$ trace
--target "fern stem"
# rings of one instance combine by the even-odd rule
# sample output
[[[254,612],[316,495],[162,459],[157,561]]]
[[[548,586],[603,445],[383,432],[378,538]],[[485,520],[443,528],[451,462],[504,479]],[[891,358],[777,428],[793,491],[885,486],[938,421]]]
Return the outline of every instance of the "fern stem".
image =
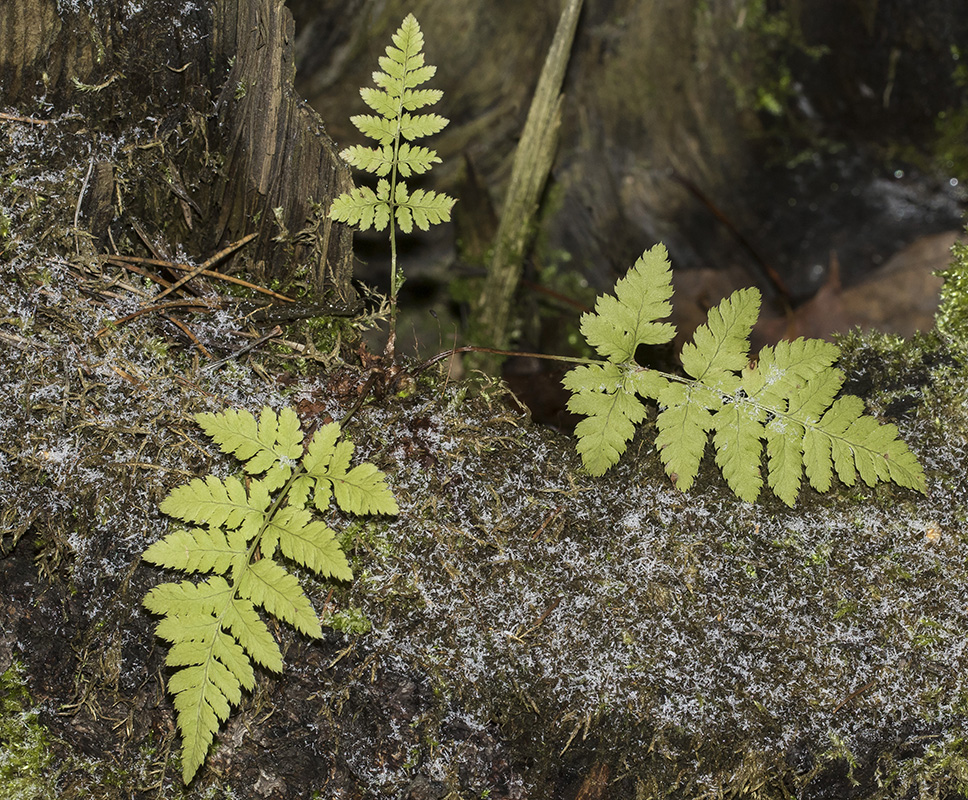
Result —
[[[385,349],[385,356],[392,361],[395,355],[395,344],[397,312],[397,297],[400,287],[395,229],[396,229],[396,190],[397,186],[401,125],[404,107],[403,102],[403,95],[401,91],[396,117],[396,126],[393,144],[393,153],[390,176],[390,191],[388,203],[390,211],[389,224],[389,231],[391,256],[390,296],[389,300],[390,310],[388,339]]]
[[[573,357],[543,353],[525,352],[509,350],[473,345],[468,345],[449,349],[438,354],[416,367],[412,372],[413,376],[444,359],[460,353],[485,353],[502,356],[532,358],[557,361],[566,363],[587,364],[599,364],[608,363],[603,360],[583,357]]]
[[[390,210],[389,232],[391,248],[391,273],[389,307],[389,329],[387,343],[385,349],[385,356],[392,361],[395,354],[395,338],[396,332],[398,281],[397,253],[395,233],[395,223],[394,219],[395,207],[391,201]],[[395,158],[393,171],[394,183],[391,187],[391,198],[395,187]]]

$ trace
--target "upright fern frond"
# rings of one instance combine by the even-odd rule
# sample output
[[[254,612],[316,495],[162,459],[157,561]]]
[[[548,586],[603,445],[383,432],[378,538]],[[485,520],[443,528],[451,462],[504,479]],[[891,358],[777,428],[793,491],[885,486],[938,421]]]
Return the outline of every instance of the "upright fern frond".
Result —
[[[435,76],[436,67],[424,63],[424,37],[413,14],[406,17],[379,61],[381,70],[372,74],[377,88],[361,88],[361,98],[377,115],[356,115],[350,120],[365,136],[376,141],[376,148],[357,145],[344,149],[340,156],[351,166],[379,177],[376,188],[360,187],[337,197],[330,208],[330,218],[358,227],[362,232],[372,227],[380,232],[389,226],[391,249],[391,329],[387,349],[392,355],[395,332],[396,297],[404,280],[397,267],[395,225],[405,233],[412,232],[414,225],[425,232],[433,224],[450,220],[450,213],[455,200],[444,194],[420,189],[411,192],[406,183],[399,179],[425,173],[441,161],[434,150],[410,144],[415,140],[436,134],[448,124],[448,119],[436,114],[412,114],[415,110],[437,103],[444,94],[438,90],[417,88]]]
[[[897,428],[863,415],[864,402],[850,395],[836,399],[845,377],[834,365],[840,349],[825,341],[800,339],[763,348],[756,360],[749,361],[749,336],[758,316],[760,297],[756,289],[739,290],[709,311],[707,320],[682,349],[681,360],[686,377],[644,369],[633,361],[637,346],[670,341],[676,333],[672,324],[655,322],[670,313],[671,275],[665,249],[659,244],[642,256],[616,287],[616,295],[600,297],[593,313],[583,315],[581,329],[587,340],[608,361],[573,368],[562,381],[572,393],[568,409],[587,418],[577,424],[578,450],[589,473],[599,476],[618,461],[646,412],[641,399],[654,399],[659,407],[655,444],[668,475],[680,489],[689,490],[696,477],[711,432],[717,464],[731,490],[743,500],[754,501],[762,488],[761,459],[766,442],[767,485],[785,504],[794,505],[804,476],[818,492],[830,489],[834,472],[850,486],[858,474],[869,486],[882,479],[924,492],[925,476],[914,455],[898,437]]]
[[[164,617],[157,627],[158,636],[172,643],[165,663],[176,670],[169,680],[182,739],[182,776],[187,785],[201,766],[220,724],[256,681],[252,661],[273,672],[282,672],[282,653],[257,608],[284,621],[309,637],[320,638],[321,625],[306,594],[276,555],[325,577],[348,581],[353,575],[332,529],[314,517],[306,502],[312,493],[316,510],[327,510],[332,495],[343,512],[393,514],[399,511],[382,474],[371,463],[349,468],[353,444],[339,440],[339,426],[334,423],[321,427],[304,450],[298,419],[290,408],[277,414],[267,406],[258,421],[246,411],[228,410],[219,414],[197,414],[196,421],[222,450],[245,462],[245,472],[264,477],[249,480],[246,487],[237,477],[196,479],[172,491],[159,507],[165,514],[198,526],[174,531],[147,549],[142,558],[156,565],[195,574],[211,574],[201,582],[164,583],[150,590],[142,602],[149,611]]]

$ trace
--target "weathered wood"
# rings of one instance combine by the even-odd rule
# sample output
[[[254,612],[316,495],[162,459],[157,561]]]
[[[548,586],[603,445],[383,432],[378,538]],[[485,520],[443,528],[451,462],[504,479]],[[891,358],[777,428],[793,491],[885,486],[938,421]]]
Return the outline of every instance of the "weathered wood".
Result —
[[[154,131],[153,144],[160,148],[158,175],[146,185],[127,188],[133,219],[121,222],[140,222],[151,237],[173,251],[179,245],[202,260],[222,247],[255,231],[258,239],[225,266],[246,265],[260,282],[301,280],[318,299],[352,307],[356,298],[351,286],[351,231],[324,218],[329,201],[351,185],[348,168],[342,163],[318,116],[294,93],[293,21],[284,4],[273,0],[221,0],[204,6],[179,0],[159,0],[132,14],[121,1],[98,3],[91,14],[58,7],[55,0],[26,0],[3,5],[0,17],[0,102],[44,117],[76,109],[86,127],[118,133],[128,130]],[[100,164],[95,179],[96,197],[85,197],[84,219],[96,243],[103,247],[109,222],[103,201],[112,195],[111,165]]]
[[[473,310],[479,344],[505,349],[509,342],[509,323],[514,295],[518,287],[523,268],[523,260],[536,232],[536,219],[540,199],[555,159],[559,136],[563,97],[561,90],[583,0],[567,0],[541,74],[516,153],[486,280]]]

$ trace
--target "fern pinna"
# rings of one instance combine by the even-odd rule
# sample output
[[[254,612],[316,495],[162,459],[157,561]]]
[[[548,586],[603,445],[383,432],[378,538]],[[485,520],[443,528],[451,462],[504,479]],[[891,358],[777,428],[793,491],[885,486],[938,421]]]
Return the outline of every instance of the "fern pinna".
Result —
[[[785,504],[794,505],[805,473],[810,485],[822,493],[830,488],[834,472],[850,486],[858,474],[869,486],[882,479],[925,492],[925,476],[915,457],[898,437],[897,428],[863,415],[864,401],[852,395],[837,397],[846,376],[834,366],[840,348],[826,341],[802,338],[763,348],[756,360],[749,360],[749,336],[759,314],[760,296],[756,289],[739,290],[709,311],[707,322],[696,330],[693,341],[682,348],[681,361],[686,377],[669,374],[637,366],[634,358],[637,347],[671,342],[677,331],[672,324],[657,321],[671,314],[672,276],[666,249],[658,244],[639,258],[628,274],[615,285],[615,296],[599,296],[594,312],[582,315],[581,333],[606,361],[573,368],[564,378],[564,386],[573,393],[567,408],[586,417],[577,425],[578,450],[589,473],[599,476],[617,462],[647,411],[640,398],[654,399],[659,405],[656,445],[667,473],[680,489],[689,489],[697,474],[711,431],[716,461],[732,491],[743,500],[754,501],[762,488],[761,459],[765,440],[768,486]]]
[[[204,761],[219,725],[240,702],[242,689],[251,690],[255,683],[254,663],[279,673],[283,663],[279,647],[257,610],[257,606],[312,638],[322,637],[321,625],[312,606],[295,577],[286,570],[282,559],[309,568],[321,576],[348,581],[353,576],[333,530],[313,516],[311,507],[324,513],[333,499],[342,511],[354,514],[396,514],[399,510],[381,472],[368,462],[349,468],[354,445],[340,438],[340,426],[334,422],[319,428],[305,448],[297,414],[287,407],[278,414],[266,406],[257,421],[247,410],[196,415],[197,422],[222,451],[243,460],[246,478],[206,476],[174,489],[159,506],[165,514],[195,525],[189,529],[177,529],[148,548],[142,557],[153,564],[190,573],[211,574],[200,582],[165,583],[150,590],[143,601],[148,610],[164,617],[157,627],[158,636],[172,643],[165,662],[175,670],[169,680],[182,739],[182,776],[187,785]]]

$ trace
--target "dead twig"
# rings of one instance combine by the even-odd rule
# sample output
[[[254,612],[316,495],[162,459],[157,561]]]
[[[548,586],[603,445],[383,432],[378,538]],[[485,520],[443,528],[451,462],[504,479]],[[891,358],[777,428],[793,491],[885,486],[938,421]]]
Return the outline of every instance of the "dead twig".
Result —
[[[160,259],[153,259],[138,257],[113,255],[103,256],[105,263],[113,263],[135,272],[163,285],[171,286],[165,279],[157,278],[145,270],[140,269],[135,266],[139,264],[150,266],[169,268],[181,272],[198,270],[198,267]],[[241,286],[288,303],[294,303],[294,299],[239,278],[214,271],[206,269],[197,274]]]
[[[267,341],[282,334],[282,328],[276,325],[269,333],[253,341],[248,343],[236,352],[222,359],[210,363],[201,368],[201,372],[209,372],[230,361],[235,359],[256,348]]]
[[[196,346],[205,358],[211,359],[212,355],[198,339],[187,325],[176,318],[166,314],[163,317],[178,327]]]
[[[155,301],[178,289],[186,283],[204,272],[225,258],[238,250],[257,237],[258,233],[252,233],[229,245],[221,250],[197,267],[192,268],[189,272],[154,298]]]
[[[0,120],[10,122],[18,122],[27,124],[42,125],[52,124],[55,120],[46,120],[37,118],[21,116],[3,113],[0,113]]]
[[[171,301],[166,303],[145,307],[123,317],[113,321],[99,330],[95,335],[96,339],[113,328],[126,323],[142,315],[156,311],[160,311],[180,307],[199,307],[208,309],[216,305],[218,301],[214,302],[203,298],[198,299]]]

